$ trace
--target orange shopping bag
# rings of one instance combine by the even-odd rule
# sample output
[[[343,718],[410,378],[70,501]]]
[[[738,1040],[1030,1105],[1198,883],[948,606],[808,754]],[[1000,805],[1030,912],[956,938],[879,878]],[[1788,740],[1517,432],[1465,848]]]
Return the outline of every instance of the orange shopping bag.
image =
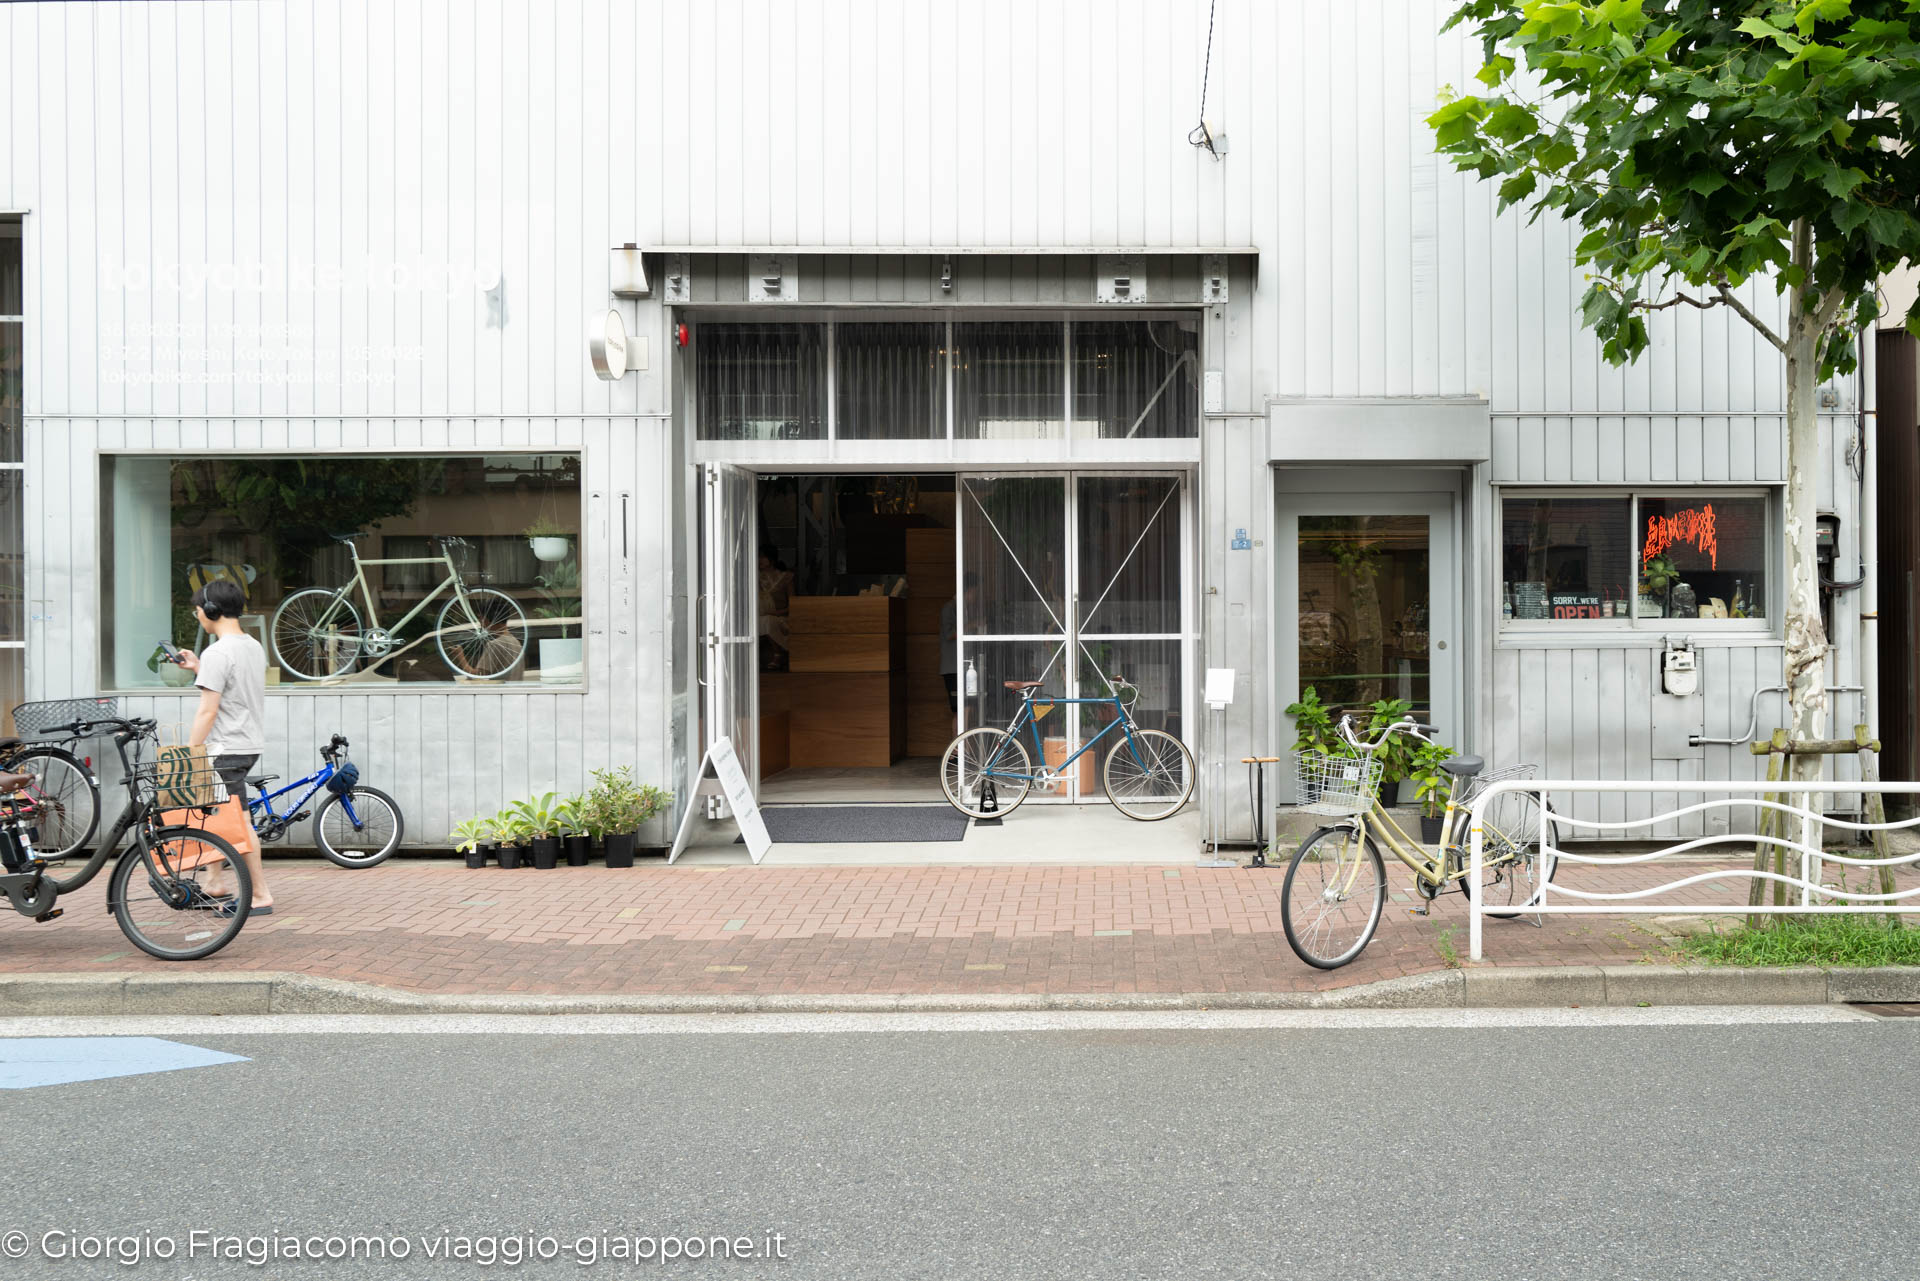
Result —
[[[254,839],[251,824],[238,798],[221,802],[211,813],[199,808],[164,811],[161,816],[163,826],[183,826],[201,829],[226,840],[238,853],[247,850]],[[167,845],[156,853],[177,870],[189,870],[220,861],[222,856],[216,851],[196,842],[180,842]]]

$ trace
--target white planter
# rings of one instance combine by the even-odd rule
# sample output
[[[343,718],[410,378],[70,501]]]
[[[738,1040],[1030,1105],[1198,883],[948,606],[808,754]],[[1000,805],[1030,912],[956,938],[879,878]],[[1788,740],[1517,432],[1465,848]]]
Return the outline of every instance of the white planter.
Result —
[[[542,683],[579,683],[583,677],[583,641],[576,639],[539,639],[539,678]]]
[[[162,683],[171,687],[185,687],[193,685],[196,678],[195,673],[181,666],[163,662],[158,665],[158,674]]]
[[[548,563],[555,563],[566,560],[571,550],[571,539],[566,536],[540,536],[527,539],[536,559]]]

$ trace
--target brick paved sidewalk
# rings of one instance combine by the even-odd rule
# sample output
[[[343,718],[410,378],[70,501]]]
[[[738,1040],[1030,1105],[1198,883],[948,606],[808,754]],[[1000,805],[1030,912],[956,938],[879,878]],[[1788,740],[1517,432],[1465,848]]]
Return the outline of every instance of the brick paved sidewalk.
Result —
[[[270,861],[277,912],[249,922],[240,938],[209,961],[172,965],[151,960],[128,944],[104,909],[105,876],[62,901],[66,916],[43,925],[9,914],[0,939],[0,973],[288,971],[434,993],[686,994],[1270,992],[1328,989],[1446,968],[1467,957],[1467,918],[1460,895],[1443,895],[1429,918],[1410,917],[1404,870],[1390,869],[1390,904],[1379,933],[1359,961],[1334,973],[1315,970],[1296,959],[1281,930],[1279,869],[1114,866],[940,867],[665,867],[471,871],[449,860],[407,860],[352,872],[320,861]],[[1653,917],[1548,917],[1546,925],[1489,921],[1488,963],[1521,965],[1618,964],[1670,956]],[[1680,916],[1693,904],[1744,898],[1744,881],[1679,891],[1670,901]],[[1644,868],[1581,874],[1580,885],[1611,889],[1672,879]]]

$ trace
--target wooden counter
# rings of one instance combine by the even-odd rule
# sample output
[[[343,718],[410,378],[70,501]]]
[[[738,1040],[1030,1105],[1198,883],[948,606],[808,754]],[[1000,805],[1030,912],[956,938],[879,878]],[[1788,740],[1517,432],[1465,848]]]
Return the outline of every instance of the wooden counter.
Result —
[[[906,752],[906,602],[892,597],[793,597],[790,601],[790,673],[787,681],[791,712],[790,753],[794,767],[889,766]]]

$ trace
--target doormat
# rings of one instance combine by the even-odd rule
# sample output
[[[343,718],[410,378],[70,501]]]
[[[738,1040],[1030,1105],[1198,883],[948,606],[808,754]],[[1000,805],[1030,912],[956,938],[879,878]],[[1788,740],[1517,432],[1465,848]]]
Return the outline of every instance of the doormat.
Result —
[[[761,808],[760,813],[774,843],[872,843],[957,842],[964,838],[970,819],[948,806],[856,806],[790,805]]]

